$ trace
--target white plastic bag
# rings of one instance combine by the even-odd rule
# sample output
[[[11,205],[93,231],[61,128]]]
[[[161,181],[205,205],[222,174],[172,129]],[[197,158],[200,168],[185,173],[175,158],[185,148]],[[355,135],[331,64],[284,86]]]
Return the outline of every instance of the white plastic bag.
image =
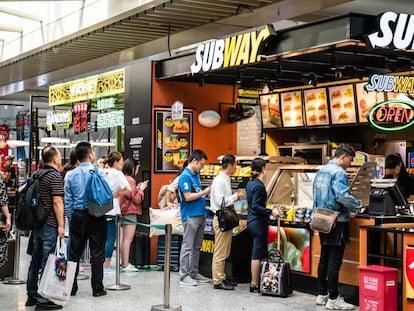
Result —
[[[176,234],[183,235],[183,227],[179,208],[163,209],[154,209],[150,207],[149,209],[150,221],[150,225],[161,225],[172,224],[172,234]],[[155,228],[151,227],[150,230],[150,237],[155,236],[161,235],[165,235],[165,230]]]
[[[67,246],[63,239],[58,238],[55,253],[49,255],[47,262],[43,271],[38,290],[38,293],[42,296],[46,298],[68,302],[69,301],[76,270],[76,262],[68,261],[66,253]]]

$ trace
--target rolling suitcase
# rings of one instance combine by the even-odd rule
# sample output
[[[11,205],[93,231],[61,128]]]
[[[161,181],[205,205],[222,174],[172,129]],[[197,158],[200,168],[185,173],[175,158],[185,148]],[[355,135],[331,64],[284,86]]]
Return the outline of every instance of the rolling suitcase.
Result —
[[[13,239],[14,240],[9,239],[7,242],[7,261],[5,261],[3,265],[0,266],[0,280],[2,280],[13,277],[14,269],[14,265],[15,245],[15,240]]]
[[[147,233],[140,232],[136,232],[133,240],[131,244],[130,254],[129,259],[131,264],[137,267],[144,268],[150,266],[150,239]]]
[[[281,255],[280,250],[280,221],[278,218],[278,233],[277,250],[272,252],[271,250],[267,259],[261,262],[260,285],[260,291],[262,295],[267,295],[281,297],[286,297],[293,293],[290,272],[290,266],[288,262],[284,261]]]

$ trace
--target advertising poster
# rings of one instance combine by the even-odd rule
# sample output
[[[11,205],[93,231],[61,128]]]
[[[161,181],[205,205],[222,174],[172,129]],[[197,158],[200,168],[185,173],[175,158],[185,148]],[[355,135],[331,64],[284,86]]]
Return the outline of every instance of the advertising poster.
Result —
[[[366,123],[368,122],[367,117],[367,115],[370,109],[376,104],[384,101],[384,94],[383,92],[379,92],[371,91],[373,92],[368,92],[364,90],[365,82],[364,82],[356,84],[356,85],[357,104],[359,121],[361,123]]]
[[[178,172],[187,158],[192,151],[192,128],[193,117],[192,112],[186,111],[183,112],[183,118],[178,120],[172,120],[170,110],[156,110],[155,115],[155,172]]]
[[[293,91],[291,92],[281,93],[282,113],[283,127],[295,127],[304,126],[304,123],[302,109],[302,96],[301,91]]]
[[[356,123],[356,114],[354,93],[353,84],[347,85],[341,85],[337,86],[329,87],[329,91],[330,107],[332,124],[345,124]]]
[[[281,128],[282,124],[281,121],[280,106],[279,93],[270,94],[262,95],[260,97],[261,112],[263,128],[267,129],[270,128]]]
[[[405,263],[405,278],[406,294],[406,298],[413,299],[414,299],[414,246],[412,245],[407,245],[405,251],[406,252],[405,257],[406,258]]]
[[[329,125],[328,107],[326,89],[324,88],[320,88],[318,89],[314,89],[304,90],[305,108],[306,122],[307,126]]]
[[[280,230],[281,235],[280,239],[281,243],[280,247],[282,258],[289,263],[292,270],[309,273],[310,271],[311,258],[310,247],[310,229],[305,228],[285,227],[281,227]],[[277,249],[277,226],[270,225],[268,228],[268,249]]]

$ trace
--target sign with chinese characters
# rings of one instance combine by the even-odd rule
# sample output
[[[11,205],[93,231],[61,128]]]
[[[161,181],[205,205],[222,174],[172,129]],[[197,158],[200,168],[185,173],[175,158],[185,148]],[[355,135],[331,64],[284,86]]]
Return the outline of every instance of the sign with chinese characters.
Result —
[[[123,110],[119,110],[117,111],[113,111],[105,113],[102,113],[97,116],[97,128],[108,128],[112,127],[121,126],[124,124],[124,112]]]
[[[71,82],[53,85],[49,87],[49,106],[61,105],[91,99],[112,96],[117,94],[124,93],[125,84],[124,86],[125,77],[124,69],[122,69],[106,73],[72,81]]]
[[[89,106],[89,102],[82,102],[74,105],[73,112],[73,120],[74,134],[77,134],[88,131],[88,125],[90,121]]]

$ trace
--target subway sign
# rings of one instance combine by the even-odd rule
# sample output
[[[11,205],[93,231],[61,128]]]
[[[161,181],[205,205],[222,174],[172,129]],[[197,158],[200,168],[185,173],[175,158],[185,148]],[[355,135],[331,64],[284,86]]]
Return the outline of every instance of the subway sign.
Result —
[[[385,75],[377,74],[372,74],[369,78],[368,83],[363,87],[367,91],[386,92],[405,93],[414,93],[414,77],[402,76]]]
[[[410,15],[405,13],[396,13],[389,11],[379,15],[379,31],[372,33],[367,36],[367,43],[373,48],[379,47],[384,48],[392,48],[404,50],[414,50],[414,15]]]
[[[214,40],[200,44],[196,49],[195,60],[191,66],[191,73],[194,74],[201,72],[207,72],[213,70],[246,64],[254,63],[260,61],[260,51],[265,42],[276,35],[272,25],[268,25],[258,32],[253,31],[221,39]]]
[[[379,103],[370,109],[368,116],[368,121],[371,126],[379,130],[386,131],[397,131],[405,129],[413,125],[414,121],[414,102],[407,100],[389,100]]]

